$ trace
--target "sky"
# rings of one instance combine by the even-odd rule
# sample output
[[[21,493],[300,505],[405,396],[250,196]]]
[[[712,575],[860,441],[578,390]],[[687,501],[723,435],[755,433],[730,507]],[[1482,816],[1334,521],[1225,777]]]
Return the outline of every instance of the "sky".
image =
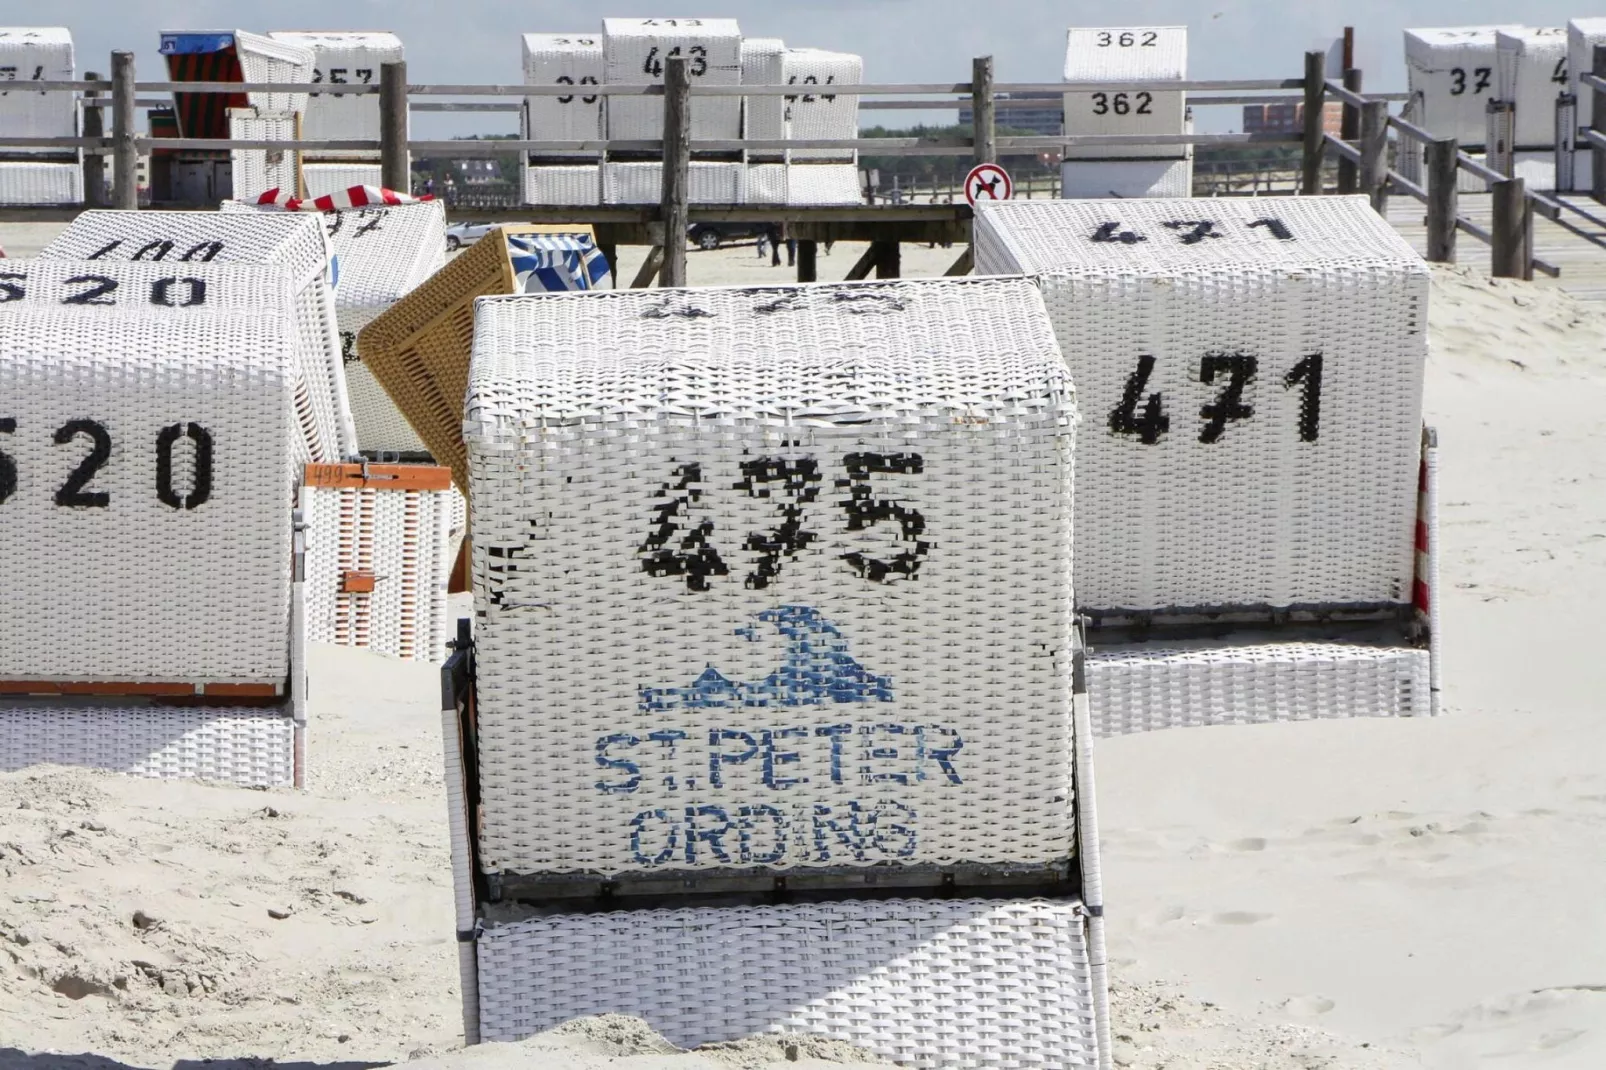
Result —
[[[1118,5],[1055,0],[741,0],[610,0],[599,6],[536,0],[279,0],[270,3],[209,0],[0,0],[0,24],[22,25],[45,20],[72,29],[80,70],[106,70],[111,49],[133,49],[142,78],[161,77],[157,36],[162,29],[274,29],[391,30],[406,46],[410,82],[515,83],[521,81],[519,35],[526,32],[598,31],[602,16],[735,17],[746,36],[782,37],[788,44],[863,54],[867,82],[967,82],[972,56],[992,54],[999,82],[1058,81],[1062,73],[1066,27],[1114,25],[1112,10],[1131,25],[1188,25],[1190,78],[1292,78],[1301,76],[1304,51],[1328,47],[1347,24],[1356,27],[1357,57],[1369,91],[1404,90],[1402,29],[1518,22],[1534,26],[1564,26],[1571,17],[1606,16],[1606,0],[1589,9],[1576,0],[1343,0],[1128,0]],[[414,137],[478,131],[513,133],[514,118],[480,116],[418,117]],[[1199,130],[1236,129],[1237,108],[1197,115]],[[892,123],[926,113],[867,112],[862,121]]]

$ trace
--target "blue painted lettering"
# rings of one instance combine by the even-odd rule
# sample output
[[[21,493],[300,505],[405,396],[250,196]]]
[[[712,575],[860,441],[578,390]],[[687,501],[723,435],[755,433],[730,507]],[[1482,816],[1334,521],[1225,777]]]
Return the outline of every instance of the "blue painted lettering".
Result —
[[[688,864],[696,864],[696,844],[706,843],[717,861],[729,863],[731,859],[724,848],[722,837],[733,829],[732,823],[724,808],[710,805],[685,807],[686,834],[685,839],[685,859]],[[699,819],[710,818],[710,824],[701,824]]]
[[[913,824],[917,816],[913,809],[901,803],[889,801],[880,804],[874,817],[875,840],[877,846],[883,853],[902,858],[913,857],[917,846],[917,836]],[[900,819],[908,823],[899,823]]]
[[[759,748],[757,740],[749,732],[727,729],[709,729],[709,772],[711,785],[716,788],[723,787],[722,766],[740,764],[756,756]],[[721,749],[725,742],[738,740],[746,744],[746,750],[738,753],[730,753]]]
[[[936,760],[942,774],[953,784],[961,784],[962,780],[951,761],[964,744],[957,731],[939,726],[922,725],[917,727],[919,762],[917,780],[929,779],[926,770],[926,759]]]
[[[799,762],[802,755],[797,751],[779,751],[776,747],[776,739],[803,737],[808,738],[810,734],[807,727],[786,727],[788,728],[762,730],[763,751],[763,781],[768,788],[780,790],[809,782],[807,777],[777,777],[776,772],[778,767]]]
[[[853,724],[837,724],[816,727],[815,732],[816,736],[831,737],[831,781],[835,784],[843,784],[842,765],[843,740],[853,732]]]
[[[635,792],[642,779],[638,764],[625,759],[611,757],[608,752],[613,746],[634,747],[641,743],[638,738],[628,733],[617,733],[597,740],[595,762],[604,769],[618,770],[629,775],[629,779],[621,783],[610,783],[605,780],[598,780],[595,785],[598,790],[607,794],[622,794]]]
[[[788,823],[784,815],[773,806],[761,805],[739,807],[737,823],[740,846],[740,859],[743,864],[764,865],[777,863],[786,854]],[[754,842],[761,842],[766,834],[769,840],[769,850],[761,854]]]
[[[919,764],[915,762],[911,771],[878,771],[875,763],[898,763],[901,759],[905,767],[910,766],[910,757],[902,751],[901,737],[918,736],[919,727],[894,724],[863,725],[858,729],[864,737],[865,762],[860,769],[862,783],[869,784],[888,782],[906,786],[915,783],[919,776]],[[893,737],[887,739],[877,737]]]
[[[639,864],[649,866],[663,865],[675,856],[680,836],[680,828],[664,808],[639,813],[632,820],[631,850],[635,861]],[[656,853],[650,853],[647,847],[663,843]],[[662,828],[655,827],[652,832],[647,831],[650,823]]]
[[[839,845],[847,848],[855,861],[866,861],[868,849],[874,845],[874,812],[865,812],[858,801],[849,801],[835,806],[816,804],[813,808],[813,833],[817,861],[824,862],[832,859],[832,849]]]

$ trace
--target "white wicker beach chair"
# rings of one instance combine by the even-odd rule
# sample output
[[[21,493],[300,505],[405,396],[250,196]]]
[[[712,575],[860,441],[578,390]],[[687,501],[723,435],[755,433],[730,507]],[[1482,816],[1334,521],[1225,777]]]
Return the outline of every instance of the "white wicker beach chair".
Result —
[[[1075,400],[1038,291],[1026,280],[937,280],[751,290],[662,290],[480,299],[464,423],[473,490],[476,696],[472,724],[447,715],[448,783],[455,799],[478,798],[474,842],[460,801],[452,810],[469,1036],[514,1040],[582,1013],[635,1013],[684,1046],[784,1028],[842,1038],[912,1066],[1107,1066],[1108,1043],[1086,707],[1074,697],[1070,522]],[[490,896],[476,905],[471,889],[476,864]],[[722,892],[747,894],[745,907],[709,898]],[[776,900],[778,886],[812,893]],[[864,897],[867,886],[902,898]]]

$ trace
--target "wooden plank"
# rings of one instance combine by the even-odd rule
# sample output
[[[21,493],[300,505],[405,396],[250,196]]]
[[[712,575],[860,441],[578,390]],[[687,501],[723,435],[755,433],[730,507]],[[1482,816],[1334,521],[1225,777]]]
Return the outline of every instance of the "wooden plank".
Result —
[[[306,485],[325,488],[428,491],[447,490],[451,485],[451,471],[449,467],[421,464],[315,464],[306,465],[304,476]]]
[[[663,262],[663,247],[659,245],[653,245],[631,285],[631,288],[649,288],[658,274]]]
[[[1305,54],[1304,101],[1304,128],[1301,191],[1307,195],[1321,194],[1321,175],[1325,142],[1322,111],[1324,102],[1326,54],[1319,51],[1310,51]]]
[[[1425,146],[1424,160],[1427,179],[1428,204],[1426,221],[1427,237],[1426,257],[1431,261],[1455,263],[1457,227],[1454,222],[1459,213],[1456,158],[1460,148],[1456,138],[1434,140]]]
[[[813,240],[798,240],[797,245],[796,276],[798,283],[805,283],[817,281],[817,257],[818,243]]]
[[[992,56],[986,56],[973,59],[972,97],[974,162],[978,164],[996,162],[996,148],[994,97],[994,69]]]
[[[136,143],[135,76],[134,53],[125,51],[114,51],[112,55],[113,101],[113,207],[122,210],[134,210],[138,209],[137,176],[139,152]]]
[[[896,241],[876,241],[871,248],[876,252],[876,278],[881,279],[895,279],[901,277],[901,244]]]
[[[408,147],[408,99],[405,61],[385,62],[381,66],[380,99],[380,125],[382,182],[384,187],[404,194],[411,193],[410,162]]]
[[[877,244],[872,242],[859,259],[850,269],[845,277],[845,281],[857,281],[865,279],[877,264],[879,253]]]
[[[661,204],[660,210],[665,228],[660,286],[683,288],[686,284],[686,237],[689,227],[689,169],[691,149],[691,126],[689,57],[679,56],[666,59]]]

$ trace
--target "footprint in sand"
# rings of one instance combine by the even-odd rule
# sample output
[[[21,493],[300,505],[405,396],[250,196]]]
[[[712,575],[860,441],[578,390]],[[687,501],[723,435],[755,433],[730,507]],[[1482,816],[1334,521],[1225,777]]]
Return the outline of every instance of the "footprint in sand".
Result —
[[[1271,919],[1274,915],[1267,913],[1236,911],[1217,914],[1210,919],[1216,924],[1240,926],[1256,924]]]
[[[1265,838],[1257,837],[1251,837],[1234,841],[1228,845],[1231,850],[1241,852],[1259,852],[1265,850],[1268,842]]]
[[[1537,1043],[1538,1049],[1546,1051],[1556,1049],[1572,1042],[1585,1035],[1585,1030],[1567,1029],[1549,1031],[1540,1037]]]
[[[1336,1005],[1333,1000],[1320,996],[1298,996],[1286,1000],[1281,1006],[1283,1010],[1291,1014],[1306,1017],[1315,1017],[1330,1012]]]

